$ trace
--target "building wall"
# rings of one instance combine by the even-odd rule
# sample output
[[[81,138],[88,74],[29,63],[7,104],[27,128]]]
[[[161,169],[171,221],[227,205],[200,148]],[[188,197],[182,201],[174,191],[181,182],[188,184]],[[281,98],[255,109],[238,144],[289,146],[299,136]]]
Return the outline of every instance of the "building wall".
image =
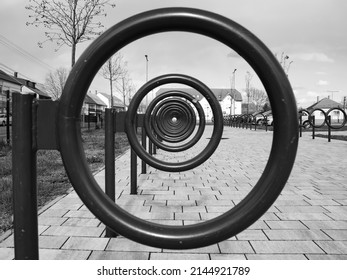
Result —
[[[231,110],[231,115],[235,115],[241,114],[241,108],[242,102],[240,101],[236,101],[229,96],[226,96],[223,100],[218,103],[220,103],[223,115],[230,115],[230,108]],[[206,120],[210,121],[213,115],[212,110],[209,103],[207,102],[206,98],[204,98],[199,102],[202,106],[205,113],[205,116]]]

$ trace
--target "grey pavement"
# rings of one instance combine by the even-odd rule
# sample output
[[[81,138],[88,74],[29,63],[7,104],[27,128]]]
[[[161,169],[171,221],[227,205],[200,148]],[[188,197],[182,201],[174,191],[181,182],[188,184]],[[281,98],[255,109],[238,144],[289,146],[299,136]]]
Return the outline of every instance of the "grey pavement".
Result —
[[[268,259],[272,260],[347,259],[347,142],[335,140],[329,143],[327,139],[319,138],[312,140],[309,133],[305,133],[299,141],[299,147],[293,171],[282,193],[271,208],[256,222],[243,232],[222,242],[202,248],[189,250],[170,250],[150,247],[133,242],[124,237],[105,238],[105,227],[83,204],[72,188],[68,194],[58,198],[39,211],[39,233],[40,259],[78,259],[177,260],[209,260],[253,260]],[[202,222],[217,216],[230,209],[245,197],[258,180],[267,162],[272,141],[272,132],[225,127],[222,140],[217,150],[211,158],[200,166],[190,171],[177,173],[168,173],[148,167],[147,174],[140,174],[140,160],[138,167],[138,195],[130,195],[130,153],[127,152],[116,160],[116,203],[129,212],[143,219],[158,223],[182,226]],[[7,232],[0,239],[0,259],[14,259],[13,238],[12,232]],[[208,127],[203,139],[192,151],[178,155],[180,159],[186,158],[202,149],[211,133],[211,127]],[[104,169],[94,175],[101,188],[104,184]],[[157,157],[167,160],[172,160],[172,156],[158,149]]]

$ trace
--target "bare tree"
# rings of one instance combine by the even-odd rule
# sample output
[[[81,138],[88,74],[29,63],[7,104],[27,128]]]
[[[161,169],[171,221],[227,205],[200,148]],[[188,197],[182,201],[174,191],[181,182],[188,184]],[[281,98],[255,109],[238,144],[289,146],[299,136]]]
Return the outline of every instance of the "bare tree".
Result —
[[[123,104],[125,108],[126,106],[126,102],[127,100],[130,104],[130,101],[134,92],[135,92],[135,86],[132,81],[127,72],[121,77],[121,83],[119,86],[120,90],[119,90],[122,94],[123,100]]]
[[[254,103],[255,106],[257,111],[261,109],[260,108],[264,106],[267,101],[268,103],[268,97],[265,91],[263,90],[252,87],[250,87],[249,90],[249,96],[252,103]]]
[[[290,67],[293,62],[293,60],[291,60],[287,65],[287,61],[289,58],[289,56],[283,52],[282,51],[280,59],[277,57],[277,53],[275,53],[275,57],[279,60],[280,64],[282,67],[286,75],[288,76],[289,71]]]
[[[28,25],[32,25],[36,27],[42,26],[48,30],[45,34],[47,40],[37,43],[41,48],[46,41],[56,42],[58,50],[61,46],[66,45],[72,48],[71,62],[71,66],[75,65],[76,47],[77,44],[91,39],[97,35],[101,34],[103,26],[100,21],[95,21],[95,17],[106,16],[105,7],[107,5],[114,7],[116,6],[109,0],[51,0],[29,0],[29,4],[25,8],[34,13],[28,17],[32,20],[26,23]]]
[[[55,100],[59,99],[61,95],[67,79],[69,72],[66,68],[61,67],[53,71],[49,72],[46,77],[45,80],[45,86],[44,84],[45,89],[50,96]]]
[[[113,103],[114,87],[114,83],[122,79],[126,72],[126,62],[124,62],[123,55],[119,52],[118,52],[108,59],[106,63],[102,66],[99,72],[100,75],[104,78],[108,80],[110,85],[111,103],[111,107],[113,106],[114,102]]]

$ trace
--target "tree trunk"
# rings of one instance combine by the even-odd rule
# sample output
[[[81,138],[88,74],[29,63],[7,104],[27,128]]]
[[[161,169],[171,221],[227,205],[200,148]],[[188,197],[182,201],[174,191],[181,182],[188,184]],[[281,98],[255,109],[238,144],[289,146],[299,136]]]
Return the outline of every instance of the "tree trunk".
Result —
[[[72,45],[72,50],[71,63],[71,67],[73,67],[75,63],[76,49],[76,43],[75,43],[73,44]]]
[[[113,88],[112,79],[110,78],[109,82],[110,80],[110,86],[111,96],[110,101],[111,105],[110,103],[110,108],[113,108],[114,103],[113,98]]]

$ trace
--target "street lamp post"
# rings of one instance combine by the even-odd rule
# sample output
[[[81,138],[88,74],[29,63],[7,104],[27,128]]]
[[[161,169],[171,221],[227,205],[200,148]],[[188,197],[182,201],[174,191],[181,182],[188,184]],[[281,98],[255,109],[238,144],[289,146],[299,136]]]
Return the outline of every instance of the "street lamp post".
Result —
[[[235,89],[235,73],[237,69],[234,69],[232,77],[231,93],[230,96],[231,100],[230,109],[230,115],[232,115],[232,108],[233,106],[233,111],[235,115],[235,109],[236,111],[235,106],[236,106],[235,101],[235,92],[233,92],[233,89]],[[234,104],[233,102],[234,99]]]
[[[148,61],[148,55],[145,55],[146,63],[146,82],[148,82],[148,63],[149,59]],[[146,96],[146,110],[148,106],[148,93]]]

